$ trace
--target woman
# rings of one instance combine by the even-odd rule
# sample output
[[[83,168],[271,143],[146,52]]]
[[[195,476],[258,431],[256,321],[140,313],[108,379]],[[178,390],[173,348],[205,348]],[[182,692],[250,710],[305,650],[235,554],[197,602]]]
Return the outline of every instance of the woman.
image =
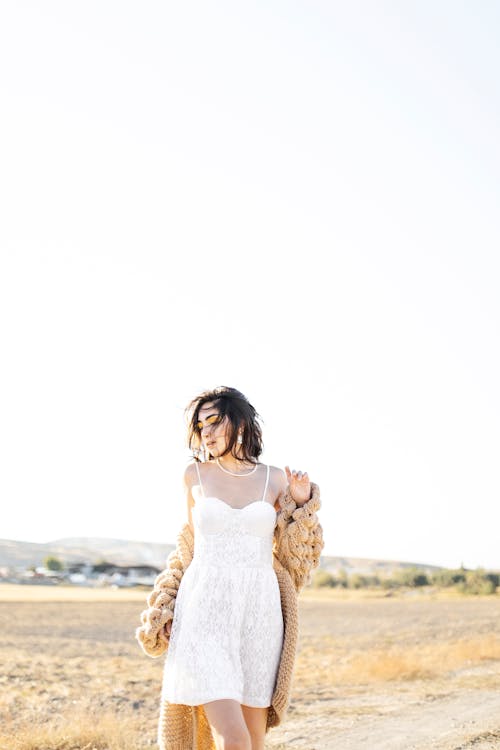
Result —
[[[176,550],[167,560],[167,570],[159,576],[136,635],[147,654],[154,656],[166,651],[158,741],[162,750],[176,748],[213,748],[217,750],[263,750],[266,731],[280,722],[288,704],[297,633],[296,594],[318,562],[323,544],[321,530],[314,511],[319,508],[319,490],[303,472],[263,465],[258,460],[263,448],[258,414],[242,393],[233,388],[221,387],[198,395],[188,406],[188,443],[196,456],[184,474],[188,520],[180,534]]]

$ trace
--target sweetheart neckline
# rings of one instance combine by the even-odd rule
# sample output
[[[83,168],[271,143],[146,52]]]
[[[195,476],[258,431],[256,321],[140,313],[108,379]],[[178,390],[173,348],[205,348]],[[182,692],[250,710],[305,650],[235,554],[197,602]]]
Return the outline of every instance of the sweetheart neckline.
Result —
[[[215,496],[206,496],[203,494],[201,494],[202,499],[212,499],[216,500],[221,503],[225,506],[231,511],[245,511],[248,507],[257,503],[263,503],[268,506],[277,514],[276,509],[270,503],[265,500],[259,499],[261,500],[256,500],[252,501],[243,507],[241,508],[234,508],[227,503],[223,500]]]

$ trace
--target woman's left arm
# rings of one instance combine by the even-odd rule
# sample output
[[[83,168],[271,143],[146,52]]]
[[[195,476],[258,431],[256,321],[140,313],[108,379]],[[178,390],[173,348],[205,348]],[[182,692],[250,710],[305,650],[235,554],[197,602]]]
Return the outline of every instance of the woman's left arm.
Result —
[[[310,481],[307,472],[291,470],[285,467],[288,484],[278,501],[281,509],[278,516],[275,534],[274,553],[282,565],[287,569],[291,576],[297,593],[305,585],[310,582],[312,570],[319,565],[321,553],[324,546],[322,528],[317,517],[316,513],[321,507],[320,495],[318,485]]]

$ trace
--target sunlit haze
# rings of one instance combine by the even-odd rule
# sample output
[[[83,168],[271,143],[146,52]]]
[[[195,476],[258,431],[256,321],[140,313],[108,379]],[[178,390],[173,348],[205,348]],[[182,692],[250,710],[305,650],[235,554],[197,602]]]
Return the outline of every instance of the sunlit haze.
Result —
[[[263,417],[264,462],[308,471],[321,488],[325,554],[403,560],[440,565],[500,568],[499,221],[500,5],[444,2],[268,2],[243,3],[21,2],[0,7],[1,210],[0,255],[0,488],[2,507],[0,538],[45,542],[66,536],[95,536],[173,543],[187,515],[181,477],[190,455],[185,445],[184,407],[200,390],[226,384],[242,390]]]

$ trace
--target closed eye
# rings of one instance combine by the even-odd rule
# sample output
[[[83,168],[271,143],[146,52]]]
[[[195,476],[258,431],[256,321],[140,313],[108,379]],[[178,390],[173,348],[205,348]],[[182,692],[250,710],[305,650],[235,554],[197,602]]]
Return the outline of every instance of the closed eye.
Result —
[[[212,415],[208,417],[205,421],[205,424],[210,425],[219,424],[222,420],[222,419],[221,415],[217,414],[218,415]],[[204,425],[203,421],[198,421],[196,424],[197,429],[201,431]]]

